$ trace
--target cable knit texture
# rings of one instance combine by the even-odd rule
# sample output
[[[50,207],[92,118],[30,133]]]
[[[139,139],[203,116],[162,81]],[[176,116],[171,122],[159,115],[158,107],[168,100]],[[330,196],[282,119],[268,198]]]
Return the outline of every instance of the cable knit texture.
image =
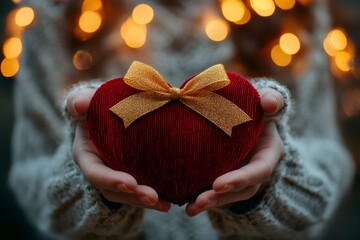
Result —
[[[210,41],[193,23],[200,22],[202,14],[207,8],[219,13],[216,1],[175,1],[179,5],[169,8],[162,4],[169,1],[152,0],[148,2],[154,7],[156,16],[149,28],[147,45],[143,48],[129,51],[120,40],[112,41],[114,32],[118,32],[121,22],[127,18],[131,9],[141,1],[106,1],[112,9],[129,13],[115,15],[119,18],[104,24],[104,31],[87,42],[80,42],[78,46],[94,52],[94,65],[90,71],[77,71],[72,64],[72,57],[77,49],[71,36],[72,18],[65,17],[72,11],[77,1],[23,0],[22,4],[32,6],[36,12],[37,20],[24,34],[21,68],[17,76],[14,96],[16,120],[12,141],[13,151],[13,161],[9,176],[9,183],[29,221],[47,239],[209,239],[318,239],[324,236],[327,226],[350,187],[354,173],[353,163],[341,140],[336,123],[334,111],[334,97],[325,56],[321,49],[321,41],[328,28],[328,14],[323,1],[316,1],[312,9],[315,17],[314,50],[309,58],[309,68],[303,74],[298,76],[295,92],[291,93],[285,86],[272,79],[258,78],[252,81],[257,89],[271,87],[282,93],[285,99],[285,106],[274,119],[285,146],[285,154],[278,164],[269,181],[243,211],[228,207],[215,208],[191,218],[187,217],[183,207],[173,206],[168,214],[124,205],[117,208],[110,208],[95,189],[88,183],[72,158],[71,149],[74,132],[74,121],[66,111],[66,99],[69,94],[86,87],[97,88],[102,81],[122,76],[133,60],[146,62],[162,73],[172,86],[180,86],[183,80],[217,63],[222,63],[226,66],[232,63],[235,43],[229,38],[221,43]]]

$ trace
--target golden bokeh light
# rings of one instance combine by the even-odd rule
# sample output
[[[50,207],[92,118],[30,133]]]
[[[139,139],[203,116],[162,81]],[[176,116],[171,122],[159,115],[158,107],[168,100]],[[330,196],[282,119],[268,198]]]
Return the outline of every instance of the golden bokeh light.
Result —
[[[33,21],[35,16],[35,14],[32,8],[28,7],[22,7],[18,9],[15,16],[15,22],[18,26],[23,27],[30,25]]]
[[[329,40],[329,44],[335,49],[340,51],[345,49],[348,43],[347,38],[345,34],[342,30],[338,29],[333,29],[335,30],[330,31],[328,35]]]
[[[335,61],[336,65],[341,71],[346,72],[350,71],[352,67],[353,63],[353,58],[350,53],[349,53],[345,51],[341,51],[337,53],[335,57]]]
[[[1,72],[4,77],[13,77],[18,72],[19,68],[19,63],[17,59],[15,58],[9,59],[5,58],[1,63],[1,69],[0,67]]]
[[[97,31],[100,28],[102,20],[101,16],[98,12],[94,11],[87,11],[82,13],[79,19],[79,26],[82,31],[89,33],[93,33]]]
[[[296,4],[296,0],[274,0],[276,5],[277,6],[281,9],[284,10],[288,10],[292,9],[295,5]]]
[[[242,1],[238,0],[224,0],[221,4],[221,8],[223,16],[229,21],[234,22],[240,21],[244,16],[245,12],[245,8],[246,8]]]
[[[87,51],[83,50],[79,50],[74,54],[73,59],[73,63],[76,69],[81,70],[85,70],[90,68],[92,64],[93,60],[92,55]]]
[[[102,1],[100,0],[84,0],[82,4],[82,12],[91,11],[96,11],[101,9],[102,7]]]
[[[251,18],[251,13],[249,9],[245,6],[245,9],[243,17],[238,21],[235,22],[235,24],[239,25],[243,25],[249,22]]]
[[[143,46],[145,44],[147,31],[146,25],[137,23],[130,17],[129,16],[128,20],[123,23],[120,30],[121,37],[123,38],[127,46],[131,47],[132,48],[139,48]]]
[[[273,1],[274,0],[251,0],[250,3],[251,6],[255,12],[259,15],[263,17],[268,17],[272,15],[275,11],[275,5]]]
[[[13,0],[11,1],[15,4],[17,4],[21,3],[21,0]]]
[[[283,51],[279,44],[273,47],[271,51],[271,58],[274,63],[278,66],[283,67],[287,66],[290,64],[292,60],[292,56],[288,54]]]
[[[334,57],[338,51],[338,50],[333,47],[330,41],[329,37],[326,37],[323,42],[323,47],[324,49],[328,55]]]
[[[228,36],[229,31],[229,27],[226,21],[225,21],[221,19],[215,19],[211,20],[206,24],[205,31],[208,37],[212,40],[217,42],[222,41]]]
[[[151,22],[154,16],[154,11],[152,7],[146,4],[139,4],[134,8],[132,13],[132,17],[135,22],[139,24],[147,24]]]
[[[301,46],[300,41],[297,36],[291,33],[285,33],[280,37],[279,44],[282,50],[286,53],[290,55],[294,55],[295,54],[299,51]]]
[[[5,58],[16,58],[21,54],[22,48],[22,44],[21,39],[16,37],[14,37],[7,39],[4,43],[3,47],[3,51]]]

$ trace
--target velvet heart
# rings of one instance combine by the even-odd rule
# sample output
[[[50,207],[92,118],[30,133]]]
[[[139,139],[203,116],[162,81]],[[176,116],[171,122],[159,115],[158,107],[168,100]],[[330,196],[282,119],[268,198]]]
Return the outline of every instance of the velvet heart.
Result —
[[[225,173],[243,166],[248,163],[248,156],[262,130],[264,114],[260,104],[260,99],[257,91],[249,81],[236,73],[226,72],[231,84],[213,92],[239,106],[252,120],[233,127],[231,137],[213,123],[177,100],[170,101],[163,106],[135,120],[130,126],[125,129],[123,120],[108,109],[128,97],[141,92],[141,91],[129,86],[124,82],[124,78],[118,78],[105,82],[95,93],[91,101],[87,121],[89,135],[99,154],[104,163],[111,168],[131,174],[140,184],[147,185],[155,189],[161,198],[175,204],[182,205],[193,200],[201,193],[211,188],[215,179]],[[185,85],[189,78],[180,89]]]

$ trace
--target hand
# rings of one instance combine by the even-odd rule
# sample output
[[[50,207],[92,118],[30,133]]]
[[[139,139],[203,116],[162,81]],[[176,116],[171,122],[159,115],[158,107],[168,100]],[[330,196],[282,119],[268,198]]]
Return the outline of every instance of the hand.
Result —
[[[262,184],[268,181],[279,160],[280,160],[284,153],[284,146],[273,120],[266,120],[261,133],[253,150],[251,159],[247,165],[239,169],[231,171],[220,176],[213,182],[213,189],[201,193],[194,202],[189,203],[186,207],[186,211],[189,216],[194,216],[207,209],[222,206],[240,201],[249,199],[254,196]],[[270,116],[276,114],[284,105],[284,97],[274,89],[266,88],[259,90],[261,101],[261,105],[266,115]]]
[[[88,181],[93,187],[99,189],[105,198],[110,201],[139,207],[155,209],[159,211],[167,212],[170,208],[170,204],[166,201],[159,199],[158,195],[155,190],[148,186],[138,184],[134,177],[124,172],[114,170],[106,166],[99,157],[99,154],[89,137],[86,122],[86,116],[90,103],[91,99],[96,90],[91,88],[82,90],[73,94],[68,98],[67,107],[69,113],[77,119],[73,147],[73,158],[80,168]]]

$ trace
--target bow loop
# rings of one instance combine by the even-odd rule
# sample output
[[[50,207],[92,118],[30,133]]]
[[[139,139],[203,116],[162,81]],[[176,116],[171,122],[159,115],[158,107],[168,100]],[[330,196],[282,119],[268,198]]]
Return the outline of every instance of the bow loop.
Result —
[[[188,81],[182,89],[171,87],[164,79],[161,74],[151,67],[140,62],[134,61],[130,67],[124,78],[124,82],[128,85],[143,92],[127,97],[110,108],[110,110],[123,119],[125,128],[138,118],[159,108],[171,101],[178,100],[185,105],[212,122],[230,136],[233,127],[248,121],[252,120],[248,115],[235,104],[223,97],[213,92],[222,88],[230,84],[230,81],[224,68],[221,64],[214,65]]]

